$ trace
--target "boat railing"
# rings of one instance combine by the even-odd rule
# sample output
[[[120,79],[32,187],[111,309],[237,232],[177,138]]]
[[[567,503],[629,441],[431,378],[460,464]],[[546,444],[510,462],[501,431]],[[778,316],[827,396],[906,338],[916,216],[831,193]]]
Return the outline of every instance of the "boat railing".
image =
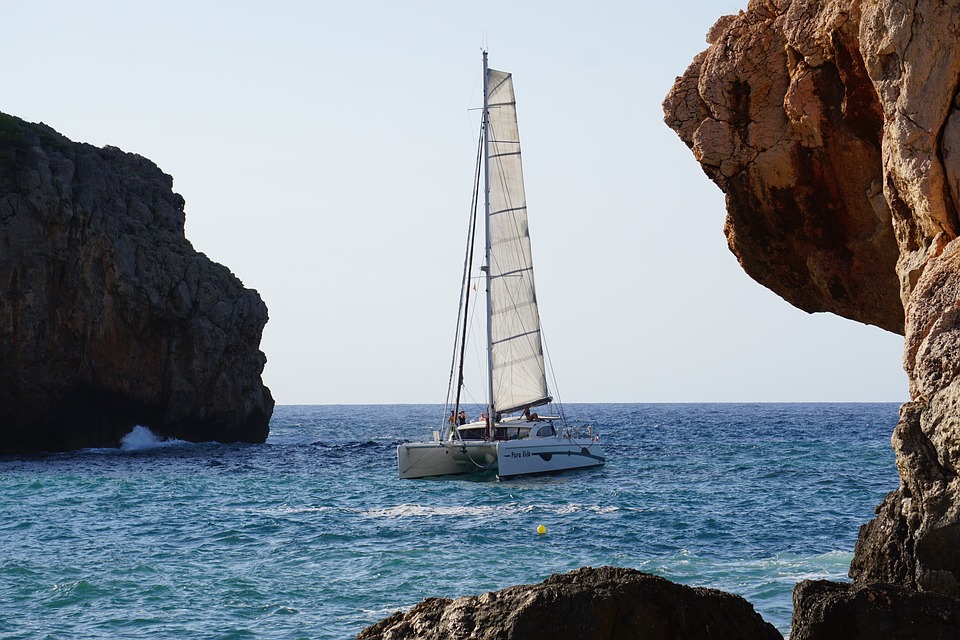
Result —
[[[562,430],[562,437],[565,439],[589,439],[595,442],[599,442],[599,431],[592,426],[588,426],[584,427],[580,426],[574,427],[567,427]]]

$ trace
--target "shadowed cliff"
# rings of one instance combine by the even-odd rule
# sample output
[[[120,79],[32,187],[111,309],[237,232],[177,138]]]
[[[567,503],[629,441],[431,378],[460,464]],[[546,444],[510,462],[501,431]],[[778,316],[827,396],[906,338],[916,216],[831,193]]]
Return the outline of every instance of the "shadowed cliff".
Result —
[[[0,366],[0,452],[25,452],[116,445],[136,425],[149,426],[155,433],[191,441],[264,442],[274,402],[260,378],[266,359],[259,346],[268,311],[256,292],[245,287],[229,270],[195,251],[184,235],[184,199],[172,191],[172,178],[147,159],[113,148],[74,143],[49,128],[0,113]]]
[[[878,518],[862,528],[851,570],[855,585],[838,590],[809,587],[795,592],[795,638],[876,637],[876,622],[896,609],[899,620],[882,628],[913,628],[918,637],[956,637],[958,620],[938,631],[911,624],[936,608],[918,606],[924,597],[960,597],[960,368],[960,224],[957,207],[960,195],[960,14],[952,5],[930,0],[841,0],[827,3],[810,0],[753,0],[741,14],[721,18],[707,35],[710,47],[696,58],[664,101],[665,121],[691,149],[707,175],[726,193],[726,241],[748,275],[806,312],[827,311],[905,335],[904,365],[909,376],[911,401],[904,405],[892,439],[902,483],[878,508]],[[838,612],[873,622],[841,632],[835,623]],[[890,586],[859,597],[878,582]],[[815,608],[821,626],[808,626]]]

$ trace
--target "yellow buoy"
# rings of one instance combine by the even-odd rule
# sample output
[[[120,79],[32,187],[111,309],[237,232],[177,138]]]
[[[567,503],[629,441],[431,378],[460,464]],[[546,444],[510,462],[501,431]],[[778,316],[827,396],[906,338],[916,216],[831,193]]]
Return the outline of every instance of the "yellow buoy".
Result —
[[[546,527],[542,524],[537,527],[537,533],[541,535],[545,534],[546,532]]]

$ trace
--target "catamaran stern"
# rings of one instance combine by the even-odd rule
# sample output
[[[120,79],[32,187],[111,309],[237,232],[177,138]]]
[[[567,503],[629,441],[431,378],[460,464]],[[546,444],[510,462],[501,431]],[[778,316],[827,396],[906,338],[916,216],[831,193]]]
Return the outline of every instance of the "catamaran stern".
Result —
[[[404,443],[397,446],[397,455],[399,475],[400,479],[408,479],[468,473],[495,468],[497,461],[497,444],[492,442],[467,442],[445,441],[437,442]]]

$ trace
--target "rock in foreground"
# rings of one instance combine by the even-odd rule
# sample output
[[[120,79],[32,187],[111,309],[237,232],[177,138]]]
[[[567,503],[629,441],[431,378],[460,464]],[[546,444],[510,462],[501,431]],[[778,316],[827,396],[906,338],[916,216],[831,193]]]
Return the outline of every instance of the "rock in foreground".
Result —
[[[792,625],[791,640],[875,640],[894,637],[899,640],[953,640],[960,637],[960,600],[937,594],[917,592],[911,589],[885,584],[859,586],[823,581],[805,581],[798,584],[794,591],[794,614]]]
[[[195,251],[184,235],[184,199],[172,191],[172,178],[147,159],[113,148],[74,143],[44,125],[34,125],[0,113],[0,453],[115,446],[136,424],[147,426],[160,435],[195,441],[265,441],[274,401],[260,378],[266,358],[258,348],[268,312],[256,291],[245,288],[229,270]]]
[[[459,639],[484,640],[596,640],[614,638],[624,640],[697,639],[782,639],[781,634],[757,614],[749,603],[740,597],[715,590],[678,585],[662,578],[630,569],[607,567],[586,567],[563,574],[554,574],[540,584],[515,586],[499,591],[454,600],[434,598],[424,600],[408,613],[398,612],[361,632],[356,640],[455,640]]]

